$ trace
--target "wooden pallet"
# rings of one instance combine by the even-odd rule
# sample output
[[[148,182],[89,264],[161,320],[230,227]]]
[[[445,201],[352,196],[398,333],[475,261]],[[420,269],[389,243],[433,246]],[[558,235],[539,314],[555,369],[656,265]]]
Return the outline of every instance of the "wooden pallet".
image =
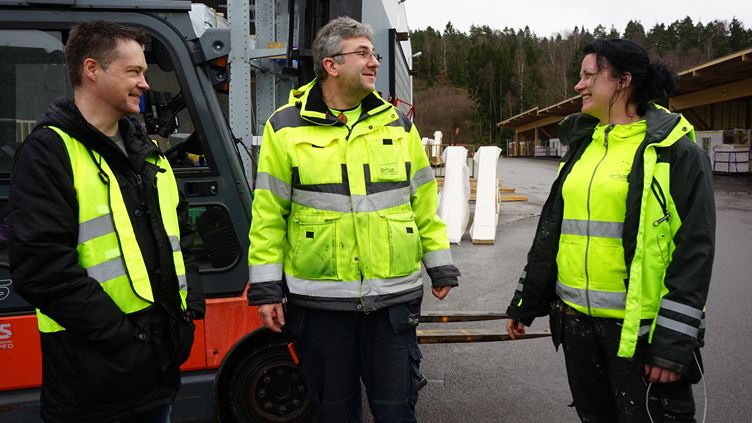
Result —
[[[528,201],[528,197],[527,195],[515,194],[502,194],[501,197],[501,202],[513,202]]]

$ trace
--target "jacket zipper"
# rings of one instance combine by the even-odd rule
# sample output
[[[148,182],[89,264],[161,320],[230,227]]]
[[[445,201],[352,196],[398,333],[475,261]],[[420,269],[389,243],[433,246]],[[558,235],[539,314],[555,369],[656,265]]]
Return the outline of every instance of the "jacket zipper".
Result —
[[[660,185],[654,176],[651,183],[651,189],[663,212],[663,216],[653,222],[653,225],[656,226],[660,225],[661,223],[670,219],[671,215],[667,208],[667,201],[664,193]]]
[[[585,259],[584,266],[586,281],[586,290],[585,288],[587,306],[588,310],[588,315],[592,315],[591,310],[591,305],[589,293],[589,279],[588,262],[590,238],[590,231],[591,215],[590,204],[592,185],[597,171],[600,165],[602,164],[606,157],[608,152],[608,137],[609,133],[613,127],[613,125],[608,125],[604,132],[604,144],[605,150],[603,155],[599,162],[596,165],[593,171],[588,187],[586,206],[587,210],[586,239]]]

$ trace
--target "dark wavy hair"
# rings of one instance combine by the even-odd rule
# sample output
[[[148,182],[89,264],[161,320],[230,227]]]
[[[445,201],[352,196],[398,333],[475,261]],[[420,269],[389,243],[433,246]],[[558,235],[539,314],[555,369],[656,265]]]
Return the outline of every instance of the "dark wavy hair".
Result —
[[[596,40],[586,45],[582,51],[585,55],[590,54],[596,54],[599,71],[603,68],[609,68],[612,75],[617,78],[622,78],[626,73],[630,73],[632,77],[632,92],[627,102],[637,105],[637,114],[644,117],[650,102],[663,100],[669,97],[677,85],[677,75],[660,62],[650,62],[647,52],[638,44],[628,39],[609,39],[607,40]]]

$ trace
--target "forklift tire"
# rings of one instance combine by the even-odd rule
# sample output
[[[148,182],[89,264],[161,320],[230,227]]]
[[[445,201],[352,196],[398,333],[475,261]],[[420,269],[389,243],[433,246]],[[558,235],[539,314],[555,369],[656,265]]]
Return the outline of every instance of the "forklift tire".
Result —
[[[301,369],[293,362],[286,344],[277,343],[253,352],[236,367],[230,383],[229,394],[231,410],[235,421],[239,423],[256,423],[260,422],[277,423],[312,423],[317,421],[318,412],[309,397]]]

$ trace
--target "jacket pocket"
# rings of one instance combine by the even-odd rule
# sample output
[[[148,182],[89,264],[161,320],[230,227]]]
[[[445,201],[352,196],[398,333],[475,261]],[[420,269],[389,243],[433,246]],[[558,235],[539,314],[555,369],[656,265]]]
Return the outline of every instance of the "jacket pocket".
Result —
[[[190,355],[194,341],[195,333],[195,324],[185,315],[178,320],[177,327],[178,338],[177,355],[178,366],[187,361]]]
[[[301,184],[306,185],[331,184],[342,184],[342,166],[340,161],[339,144],[337,138],[329,139],[300,140],[295,142],[295,153],[297,157],[297,166]]]
[[[407,181],[407,176],[405,161],[402,152],[402,139],[367,139],[370,179],[371,182],[392,182]]]
[[[421,313],[422,298],[417,298],[405,303],[393,305],[388,308],[389,317],[392,328],[395,334],[398,334],[410,330],[415,330],[419,324]]]
[[[420,269],[420,264],[422,257],[422,246],[418,229],[415,223],[411,212],[406,213],[388,214],[383,216],[386,220],[388,229],[389,239],[390,263],[390,277],[404,276],[415,272]]]
[[[293,217],[294,228],[292,232],[296,234],[291,261],[295,276],[307,279],[318,280],[334,280],[338,279],[337,265],[336,222],[340,216],[334,215],[310,215],[300,214]]]
[[[80,372],[76,396],[79,403],[88,404],[124,403],[148,390],[156,385],[157,368],[152,346],[148,340],[148,336],[144,335],[145,340],[135,339],[121,350],[104,353],[86,343],[82,343],[79,350]]]

